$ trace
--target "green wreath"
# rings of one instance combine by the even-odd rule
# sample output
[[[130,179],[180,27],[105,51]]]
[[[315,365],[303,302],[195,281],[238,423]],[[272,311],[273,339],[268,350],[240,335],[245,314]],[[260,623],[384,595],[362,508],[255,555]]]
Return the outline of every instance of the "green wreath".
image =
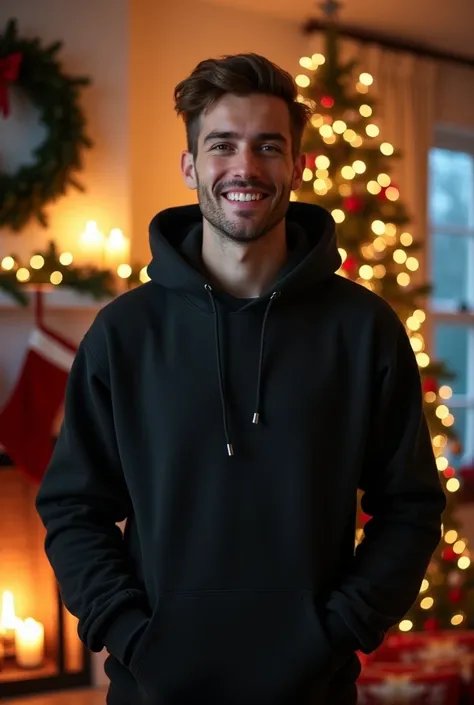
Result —
[[[55,56],[62,46],[61,41],[44,48],[38,39],[19,38],[15,20],[10,20],[0,38],[0,123],[9,116],[8,90],[11,85],[18,86],[40,111],[40,121],[47,129],[46,139],[34,151],[34,164],[21,166],[14,174],[0,173],[0,227],[6,227],[18,232],[34,217],[45,228],[48,222],[44,207],[66,193],[68,185],[84,191],[83,187],[74,179],[74,173],[82,168],[81,150],[93,146],[85,133],[85,118],[79,106],[79,90],[90,83],[89,79],[82,77],[71,77],[63,73]]]

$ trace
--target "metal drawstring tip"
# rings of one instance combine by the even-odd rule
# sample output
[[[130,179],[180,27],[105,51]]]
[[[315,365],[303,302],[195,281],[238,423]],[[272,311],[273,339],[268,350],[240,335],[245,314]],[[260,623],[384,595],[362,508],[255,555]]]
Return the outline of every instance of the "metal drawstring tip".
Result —
[[[260,416],[261,415],[257,412],[254,413],[254,414],[252,423],[257,425],[258,423],[259,425]]]
[[[233,447],[231,443],[228,443],[227,446],[228,455],[230,456],[234,456],[234,452]]]

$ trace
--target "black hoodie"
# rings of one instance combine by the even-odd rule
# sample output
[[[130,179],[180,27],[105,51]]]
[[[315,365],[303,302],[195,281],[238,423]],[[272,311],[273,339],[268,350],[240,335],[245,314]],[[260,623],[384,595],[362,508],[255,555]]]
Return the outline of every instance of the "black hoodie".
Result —
[[[287,265],[266,295],[242,301],[212,288],[200,266],[201,214],[198,206],[169,209],[157,215],[149,226],[153,259],[148,269],[152,281],[121,296],[103,308],[82,340],[70,374],[62,429],[35,504],[47,530],[46,549],[68,609],[78,617],[79,636],[91,651],[109,650],[106,671],[111,679],[109,705],[335,705],[355,702],[355,685],[360,667],[355,651],[372,652],[415,601],[431,556],[440,539],[441,516],[445,502],[424,417],[417,364],[402,324],[383,299],[334,273],[340,265],[333,220],[326,210],[292,202],[286,218],[290,257]],[[364,491],[363,509],[371,516],[364,540],[354,552],[357,489]],[[115,524],[127,519],[124,534]]]

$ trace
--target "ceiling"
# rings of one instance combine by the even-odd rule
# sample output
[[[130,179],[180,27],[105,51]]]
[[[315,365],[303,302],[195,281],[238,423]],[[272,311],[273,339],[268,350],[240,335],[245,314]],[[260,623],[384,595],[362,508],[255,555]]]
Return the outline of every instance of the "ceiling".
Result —
[[[369,32],[424,44],[439,50],[474,58],[474,0],[393,0],[389,3],[385,0],[342,0],[342,6],[339,12],[339,23]],[[324,18],[318,3],[313,0],[252,0],[208,0],[213,4],[251,10],[290,20],[303,23],[309,18]]]

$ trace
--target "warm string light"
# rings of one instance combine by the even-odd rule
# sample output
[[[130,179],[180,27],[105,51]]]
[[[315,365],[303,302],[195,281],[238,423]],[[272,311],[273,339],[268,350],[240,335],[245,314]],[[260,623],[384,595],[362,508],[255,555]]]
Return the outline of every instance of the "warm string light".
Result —
[[[8,256],[3,258],[1,262],[1,266],[5,271],[9,271],[13,269],[15,265],[15,261],[12,256]]]
[[[30,264],[31,268],[38,270],[42,268],[43,267],[45,262],[43,257],[40,255],[33,255],[30,260]]]
[[[132,273],[132,269],[130,265],[129,264],[123,263],[118,266],[116,271],[117,271],[118,276],[123,279],[126,279],[130,277]]]
[[[399,630],[403,632],[407,632],[411,630],[412,630],[413,626],[414,626],[412,621],[408,619],[404,619],[406,620],[402,620],[399,624]]]
[[[55,271],[51,273],[50,278],[50,282],[54,285],[59,285],[63,279],[63,274],[59,271]]]
[[[295,81],[298,86],[302,88],[307,88],[310,84],[310,79],[307,75],[303,74],[300,74],[295,77]]]
[[[74,259],[72,254],[68,252],[65,252],[60,254],[59,259],[60,263],[64,266],[68,266],[73,263],[73,259]]]
[[[28,269],[24,267],[21,267],[17,270],[16,274],[16,278],[21,282],[25,282],[29,280],[31,276],[31,275]]]
[[[324,56],[320,53],[316,53],[309,57],[305,56],[300,58],[299,63],[304,69],[315,71],[320,65],[324,64],[326,60]]]
[[[140,271],[139,276],[140,282],[145,283],[151,280],[151,279],[148,274],[147,270],[147,266],[144,266]]]
[[[39,254],[33,254],[30,259],[29,265],[32,270],[39,271],[45,266],[45,261],[43,256]],[[16,277],[19,282],[24,283],[28,282],[31,278],[31,271],[26,267],[18,267],[15,274]],[[1,264],[1,268],[6,271],[11,271],[18,265],[14,258],[10,256],[2,258]],[[59,271],[56,270],[51,273],[49,278],[52,285],[58,285],[63,281],[63,274]],[[68,252],[64,252],[59,257],[60,262],[65,266],[69,265],[73,262],[73,258],[72,254]]]

